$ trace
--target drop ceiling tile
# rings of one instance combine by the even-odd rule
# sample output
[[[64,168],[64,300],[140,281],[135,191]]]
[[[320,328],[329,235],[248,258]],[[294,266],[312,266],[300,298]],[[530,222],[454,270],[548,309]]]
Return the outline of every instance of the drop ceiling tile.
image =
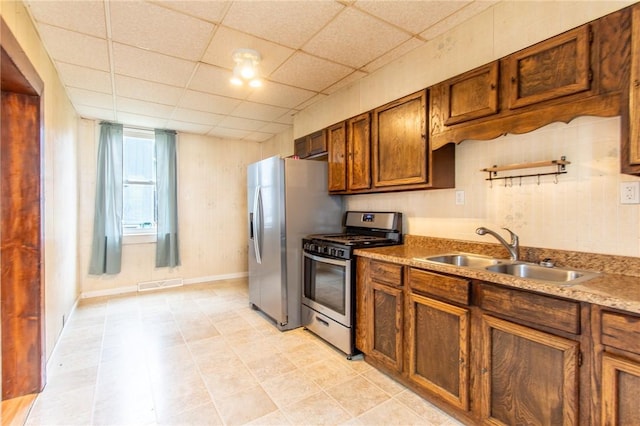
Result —
[[[277,123],[289,125],[293,125],[295,114],[299,111],[294,109],[291,110],[279,117],[274,120],[275,123]]]
[[[55,26],[97,37],[106,38],[106,22],[105,17],[104,2],[100,1],[27,1],[26,3],[34,18],[38,22]]]
[[[393,26],[362,12],[352,8],[348,8],[303,46],[303,50],[317,56],[329,59],[358,69],[389,51],[399,44],[409,39],[410,35]]]
[[[114,67],[116,74],[121,74],[146,80],[181,87],[185,87],[195,67],[195,62],[191,62],[184,60],[136,48],[118,43],[113,43]]]
[[[47,50],[54,61],[69,63],[95,69],[106,71],[110,71],[107,40],[87,35],[44,24],[40,24],[38,28]]]
[[[206,48],[215,26],[208,22],[147,2],[121,1],[110,2],[112,38],[116,42],[181,58],[192,60],[199,60]]]
[[[498,2],[494,0],[487,0],[485,1],[475,1],[460,10],[456,13],[448,17],[437,23],[420,34],[420,36],[426,40],[430,40],[459,25],[465,21],[489,8]]]
[[[232,57],[234,50],[240,48],[247,48],[255,50],[259,52],[262,58],[259,67],[260,74],[266,78],[289,57],[293,54],[294,50],[262,39],[221,25],[216,31],[206,51],[203,56],[202,61],[210,64],[219,66],[231,70],[234,65]]]
[[[75,110],[81,117],[90,119],[99,120],[115,121],[115,114],[113,109],[107,109],[94,107],[86,105],[74,105]]]
[[[224,127],[216,127],[210,131],[208,135],[224,139],[243,139],[253,132],[240,130],[223,128]]]
[[[323,99],[327,98],[327,95],[323,94],[315,94],[314,96],[308,99],[304,102],[296,106],[296,109],[300,111],[313,104]]]
[[[254,131],[264,126],[267,122],[249,119],[230,116],[226,116],[219,124],[220,127],[242,130],[249,130]]]
[[[248,118],[265,121],[271,121],[281,116],[289,111],[289,109],[270,105],[266,105],[249,102],[242,102],[237,108],[233,110],[232,115],[234,116]]]
[[[243,139],[256,142],[264,142],[275,136],[274,134],[270,133],[257,132],[253,132],[248,135]]]
[[[247,87],[241,87],[235,86],[230,83],[232,72],[228,70],[215,66],[199,63],[197,68],[188,86],[188,88],[193,90],[225,96],[240,99],[244,99],[254,90]]]
[[[179,121],[171,120],[167,122],[166,128],[180,132],[196,134],[205,135],[212,129],[213,126],[190,123],[183,122]]]
[[[179,107],[218,114],[228,115],[232,111],[242,102],[238,100],[190,90],[187,90],[178,105]]]
[[[367,73],[360,71],[355,71],[349,75],[341,80],[340,80],[331,86],[323,90],[323,94],[331,94],[340,89],[346,86],[359,80],[367,75]]]
[[[289,85],[315,91],[321,91],[332,85],[337,81],[342,79],[354,71],[352,68],[322,59],[303,52],[297,52],[292,56],[286,62],[271,75],[269,79]]]
[[[68,88],[67,92],[74,105],[83,105],[106,109],[114,109],[113,99],[113,95],[77,88]]]
[[[222,19],[231,2],[218,0],[214,1],[203,1],[199,0],[195,1],[183,0],[179,1],[173,0],[167,1],[153,1],[151,2],[183,13],[188,15],[214,23],[219,23]]]
[[[136,99],[169,105],[173,105],[177,104],[185,89],[177,87],[139,79],[122,75],[115,75],[115,85],[117,95],[126,97]]]
[[[364,10],[369,13],[396,26],[404,29],[414,34],[418,34],[438,22],[466,6],[471,1],[408,1],[404,0],[400,1],[384,1],[360,0],[355,3],[355,7]]]
[[[413,37],[408,40],[364,66],[362,69],[370,73],[378,69],[387,64],[392,62],[411,51],[425,44],[425,42],[414,37]]]
[[[272,122],[257,130],[261,132],[270,133],[276,135],[274,134],[279,134],[288,130],[292,128],[292,125],[281,124]]]
[[[236,29],[295,49],[300,47],[342,10],[345,6],[333,1],[237,1],[232,4],[222,24]]]
[[[136,113],[143,110],[145,115],[167,119],[170,118],[174,108],[173,106],[159,104],[122,97],[118,97],[116,103],[118,111],[132,113]]]
[[[172,121],[178,121],[188,123],[213,126],[217,125],[225,116],[220,114],[215,114],[206,112],[187,109],[181,108],[176,108],[171,117]]]
[[[73,87],[95,91],[110,94],[112,93],[112,86],[110,73],[76,65],[64,63],[57,63],[56,66],[60,77],[63,83],[69,87]]]
[[[160,118],[143,115],[139,114],[135,114],[123,112],[117,112],[117,121],[125,125],[143,127],[151,129],[159,128],[163,129],[167,127],[168,120]]]
[[[262,87],[252,93],[247,99],[250,101],[287,108],[296,108],[298,105],[317,94],[314,92],[285,85],[273,82],[266,81]]]

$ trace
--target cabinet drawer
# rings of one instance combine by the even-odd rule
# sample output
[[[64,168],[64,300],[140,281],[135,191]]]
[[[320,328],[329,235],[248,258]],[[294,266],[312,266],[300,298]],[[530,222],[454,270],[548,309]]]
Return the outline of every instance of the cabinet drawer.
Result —
[[[578,302],[557,299],[553,297],[510,289],[484,284],[479,284],[476,291],[477,303],[482,309],[510,317],[558,330],[576,334],[580,334],[580,306]]]
[[[624,350],[640,354],[640,317],[617,313],[604,311],[602,314],[601,326],[602,336],[602,344],[612,346]]]
[[[370,276],[372,280],[394,286],[402,286],[402,265],[399,265],[385,262],[373,261],[370,261]]]
[[[408,282],[412,290],[441,299],[465,305],[469,305],[470,291],[470,284],[466,279],[451,277],[437,274],[414,268],[408,269]]]

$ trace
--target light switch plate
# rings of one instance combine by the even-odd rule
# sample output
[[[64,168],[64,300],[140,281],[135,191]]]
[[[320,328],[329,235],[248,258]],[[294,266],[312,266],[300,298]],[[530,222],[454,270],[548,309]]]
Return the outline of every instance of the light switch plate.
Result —
[[[465,203],[465,192],[462,190],[457,190],[455,193],[455,204],[458,205],[464,205]]]
[[[620,204],[640,204],[640,182],[620,182]]]

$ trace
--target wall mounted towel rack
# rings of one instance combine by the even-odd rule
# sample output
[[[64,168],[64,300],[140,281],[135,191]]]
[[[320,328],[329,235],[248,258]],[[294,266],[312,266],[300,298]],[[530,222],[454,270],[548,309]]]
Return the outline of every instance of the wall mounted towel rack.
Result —
[[[505,186],[507,186],[507,180],[509,180],[509,186],[513,186],[513,179],[519,179],[522,184],[522,178],[531,177],[537,177],[539,185],[540,183],[540,177],[551,175],[555,176],[555,183],[558,183],[558,175],[567,173],[566,169],[566,165],[570,164],[570,161],[567,161],[565,156],[562,156],[560,160],[553,160],[515,164],[500,166],[494,166],[482,169],[483,172],[488,172],[489,176],[486,180],[492,182],[495,180],[505,180]],[[552,167],[555,166],[557,170],[550,172],[538,173],[522,174],[506,176],[498,176],[498,172],[524,169],[537,168]]]

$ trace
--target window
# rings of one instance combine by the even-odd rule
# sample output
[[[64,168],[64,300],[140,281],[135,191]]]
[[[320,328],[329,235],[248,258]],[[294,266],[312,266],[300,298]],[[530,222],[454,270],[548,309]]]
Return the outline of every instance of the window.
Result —
[[[152,131],[137,130],[125,128],[123,136],[123,235],[142,234],[156,234],[157,211],[155,152],[155,137]]]

